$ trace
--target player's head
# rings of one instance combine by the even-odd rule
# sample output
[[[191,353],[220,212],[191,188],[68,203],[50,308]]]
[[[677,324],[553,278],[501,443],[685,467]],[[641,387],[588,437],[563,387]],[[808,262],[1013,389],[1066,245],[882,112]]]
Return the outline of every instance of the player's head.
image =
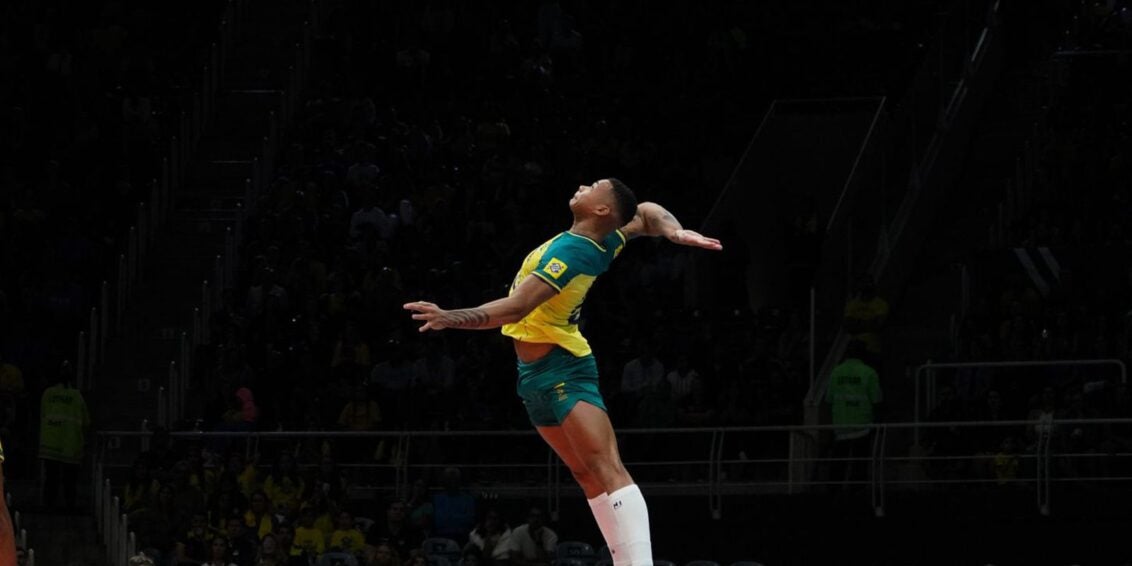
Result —
[[[576,216],[590,216],[607,217],[619,227],[624,225],[635,217],[637,206],[637,200],[632,190],[621,181],[615,178],[606,178],[598,181],[588,186],[579,186],[578,190],[570,201],[571,209]]]

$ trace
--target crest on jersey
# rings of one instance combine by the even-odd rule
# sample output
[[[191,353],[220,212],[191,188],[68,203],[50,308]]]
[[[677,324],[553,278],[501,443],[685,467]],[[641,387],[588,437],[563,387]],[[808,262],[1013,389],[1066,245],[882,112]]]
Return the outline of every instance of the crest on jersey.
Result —
[[[568,268],[566,263],[556,258],[551,258],[543,270],[546,273],[555,279],[559,279],[561,275],[565,273]]]

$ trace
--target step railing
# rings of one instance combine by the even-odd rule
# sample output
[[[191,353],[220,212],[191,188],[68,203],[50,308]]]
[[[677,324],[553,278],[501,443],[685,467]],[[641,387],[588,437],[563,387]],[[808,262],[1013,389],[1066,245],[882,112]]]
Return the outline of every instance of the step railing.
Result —
[[[144,270],[144,262],[156,243],[156,235],[166,224],[173,205],[174,197],[182,188],[186,179],[187,163],[191,160],[199,138],[213,120],[220,71],[230,56],[234,39],[238,32],[238,23],[245,17],[248,0],[228,0],[218,24],[216,40],[209,44],[208,62],[200,71],[198,86],[191,96],[189,113],[181,112],[177,129],[168,142],[168,154],[161,159],[160,177],[150,180],[149,201],[137,203],[133,225],[128,229],[124,249],[119,253],[115,281],[103,280],[99,287],[97,306],[91,308],[88,328],[78,331],[75,354],[75,377],[77,387],[83,391],[93,390],[97,385],[96,379],[100,366],[106,359],[107,342],[112,338],[117,339],[131,329],[123,328],[126,316]]]
[[[25,566],[34,566],[35,562],[35,549],[29,546],[29,534],[27,528],[24,527],[23,516],[20,511],[14,508],[13,503],[13,498],[10,492],[4,493],[5,503],[5,507],[10,516],[16,546],[25,552],[26,560]]]
[[[252,160],[252,175],[245,179],[245,194],[233,226],[226,226],[223,251],[214,258],[209,278],[201,282],[199,304],[192,309],[191,332],[182,332],[178,350],[178,359],[170,361],[167,388],[158,397],[155,411],[157,424],[166,428],[171,428],[186,417],[186,402],[193,375],[193,354],[199,346],[211,343],[211,318],[216,309],[223,307],[223,293],[236,287],[236,275],[240,260],[239,251],[242,246],[242,230],[246,215],[253,213],[257,207],[257,202],[275,175],[275,160],[283,138],[291,128],[295,112],[302,99],[302,91],[308,80],[312,49],[319,22],[325,21],[325,1],[311,0],[302,27],[301,40],[294,45],[293,62],[290,66],[285,89],[281,93],[277,107],[268,111],[268,128],[257,153]]]
[[[118,565],[128,564],[130,558],[137,553],[137,541],[136,534],[130,530],[130,523],[119,496],[115,495],[110,480],[103,477],[103,468],[101,462],[96,458],[93,471],[91,488],[97,529],[105,549],[107,564]]]

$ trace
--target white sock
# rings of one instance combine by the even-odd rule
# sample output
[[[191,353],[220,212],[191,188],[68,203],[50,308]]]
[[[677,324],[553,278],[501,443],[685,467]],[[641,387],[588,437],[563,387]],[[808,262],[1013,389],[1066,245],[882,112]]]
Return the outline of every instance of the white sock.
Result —
[[[616,524],[608,494],[603,493],[593,498],[588,500],[590,507],[606,545],[610,550],[611,553],[619,541],[617,534]]]
[[[615,547],[611,546],[615,566],[652,566],[653,562],[651,547],[651,539],[647,506],[641,492],[635,483],[609,494],[609,498],[617,534],[618,543]]]

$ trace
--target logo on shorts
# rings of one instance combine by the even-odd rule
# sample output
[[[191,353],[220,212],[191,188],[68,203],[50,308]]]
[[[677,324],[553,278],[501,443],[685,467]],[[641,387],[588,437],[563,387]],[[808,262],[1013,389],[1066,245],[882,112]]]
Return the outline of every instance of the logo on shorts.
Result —
[[[565,383],[563,382],[558,384],[554,388],[557,394],[557,400],[561,402],[567,400],[567,395],[564,389]]]
[[[621,500],[618,500],[613,503],[613,509],[617,509],[621,508],[623,504]]]
[[[552,257],[544,268],[543,271],[550,275],[552,277],[557,280],[568,269],[568,265],[564,262],[556,258]]]

